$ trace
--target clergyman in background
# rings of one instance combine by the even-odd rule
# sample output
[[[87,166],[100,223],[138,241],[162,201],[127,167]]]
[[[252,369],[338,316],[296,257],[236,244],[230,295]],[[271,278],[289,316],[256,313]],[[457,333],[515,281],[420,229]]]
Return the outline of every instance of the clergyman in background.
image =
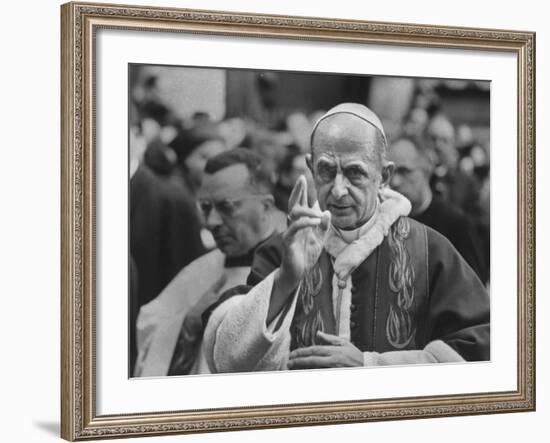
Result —
[[[152,301],[141,308],[137,321],[138,357],[134,376],[159,376],[209,372],[201,352],[202,332],[202,314],[226,290],[245,283],[252,261],[253,254],[258,246],[276,234],[273,213],[278,210],[273,205],[271,174],[262,167],[262,159],[247,149],[238,148],[218,155],[208,160],[197,196],[206,228],[212,233],[217,248],[202,256],[182,269],[161,293]]]

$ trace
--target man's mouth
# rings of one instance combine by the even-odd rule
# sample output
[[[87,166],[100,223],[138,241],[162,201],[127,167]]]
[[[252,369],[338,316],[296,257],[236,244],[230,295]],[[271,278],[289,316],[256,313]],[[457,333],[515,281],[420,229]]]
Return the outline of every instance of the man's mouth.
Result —
[[[222,245],[226,244],[231,241],[231,237],[229,235],[223,234],[214,234],[214,239],[217,245]]]
[[[330,204],[329,207],[330,212],[333,212],[337,214],[348,212],[352,210],[352,205],[338,204]]]

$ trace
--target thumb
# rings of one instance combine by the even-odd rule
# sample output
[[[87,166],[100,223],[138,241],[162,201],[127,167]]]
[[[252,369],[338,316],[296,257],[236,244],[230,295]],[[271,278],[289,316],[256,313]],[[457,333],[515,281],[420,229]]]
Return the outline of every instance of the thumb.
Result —
[[[326,344],[331,345],[340,346],[344,344],[345,340],[342,338],[335,335],[330,334],[322,332],[323,331],[318,331],[317,333],[317,337],[324,341]]]

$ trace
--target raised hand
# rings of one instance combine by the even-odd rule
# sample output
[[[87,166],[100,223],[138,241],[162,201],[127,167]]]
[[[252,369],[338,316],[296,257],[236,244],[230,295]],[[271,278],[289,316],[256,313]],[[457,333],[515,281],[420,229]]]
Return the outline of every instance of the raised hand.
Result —
[[[324,240],[330,224],[330,215],[328,211],[322,212],[318,207],[309,207],[307,199],[307,183],[304,176],[300,176],[295,185],[289,199],[289,225],[283,236],[283,250],[281,267],[274,283],[268,317],[268,321],[279,312],[300,282],[303,276],[316,263],[323,248]]]
[[[290,224],[283,236],[284,245],[281,272],[286,279],[296,287],[302,277],[317,261],[322,250],[326,233],[330,223],[330,215],[328,211],[323,212],[316,207],[309,207],[307,197],[307,181],[303,175],[298,179],[290,196],[289,201],[290,212],[289,217]]]

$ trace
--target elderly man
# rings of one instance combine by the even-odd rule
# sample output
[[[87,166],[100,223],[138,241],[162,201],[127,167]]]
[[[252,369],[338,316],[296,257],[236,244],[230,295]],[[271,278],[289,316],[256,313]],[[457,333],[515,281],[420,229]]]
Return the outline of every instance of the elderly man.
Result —
[[[210,158],[206,164],[202,183],[197,195],[206,227],[211,231],[218,248],[197,259],[181,270],[160,295],[141,309],[137,323],[138,346],[139,354],[134,376],[153,376],[209,372],[201,354],[202,325],[201,316],[206,308],[217,301],[218,296],[227,289],[245,282],[250,269],[253,252],[262,242],[274,235],[274,211],[272,189],[269,173],[263,169],[260,157],[245,149],[234,149]]]
[[[256,252],[252,274],[259,282],[246,294],[229,297],[212,311],[204,336],[204,352],[211,371],[221,372],[447,362],[489,359],[489,298],[477,276],[445,238],[431,229],[406,217],[410,209],[409,200],[387,187],[394,167],[385,157],[386,142],[383,128],[377,116],[366,107],[356,104],[342,104],[328,111],[314,126],[311,137],[311,154],[308,158],[318,197],[318,208],[307,205],[305,180],[300,178],[291,199],[290,225],[283,235],[280,255],[271,253],[272,245],[266,244]]]
[[[391,182],[392,188],[407,197],[412,204],[411,217],[432,228],[447,237],[484,283],[489,280],[488,270],[480,249],[480,240],[470,220],[458,209],[450,205],[441,198],[433,195],[430,184],[433,167],[426,153],[415,138],[403,137],[397,139],[392,143],[388,152],[388,157],[394,164],[395,169]]]

